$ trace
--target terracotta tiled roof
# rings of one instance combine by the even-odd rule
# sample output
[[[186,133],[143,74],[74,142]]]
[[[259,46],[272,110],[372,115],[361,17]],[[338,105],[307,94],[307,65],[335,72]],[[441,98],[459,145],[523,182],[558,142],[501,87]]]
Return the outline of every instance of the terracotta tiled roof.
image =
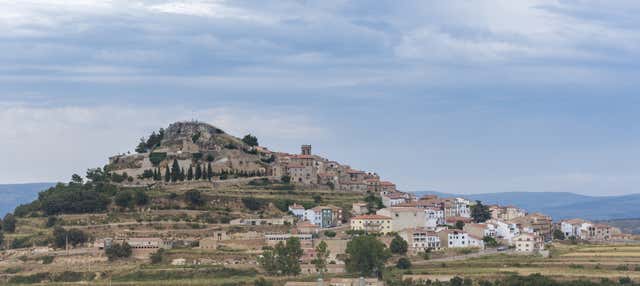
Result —
[[[352,216],[352,220],[373,219],[391,219],[390,217],[381,215],[373,214],[370,214],[366,215],[361,215],[353,217]]]

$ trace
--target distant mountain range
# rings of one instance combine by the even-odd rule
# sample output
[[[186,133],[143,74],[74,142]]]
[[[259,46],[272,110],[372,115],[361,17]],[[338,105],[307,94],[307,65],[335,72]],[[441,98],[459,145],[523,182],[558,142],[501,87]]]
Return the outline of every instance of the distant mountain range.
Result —
[[[413,192],[418,195],[433,194],[444,197],[462,197],[473,200],[479,200],[486,204],[513,205],[524,209],[530,212],[540,212],[552,216],[554,220],[573,218],[582,218],[590,220],[604,220],[617,219],[640,218],[640,212],[637,211],[640,207],[640,194],[636,194],[617,196],[589,196],[566,192],[515,192],[472,194],[452,194],[433,191]]]
[[[39,192],[55,185],[55,183],[29,183],[25,184],[0,184],[0,214],[3,218],[5,214],[13,211],[17,205],[31,202],[38,197]]]

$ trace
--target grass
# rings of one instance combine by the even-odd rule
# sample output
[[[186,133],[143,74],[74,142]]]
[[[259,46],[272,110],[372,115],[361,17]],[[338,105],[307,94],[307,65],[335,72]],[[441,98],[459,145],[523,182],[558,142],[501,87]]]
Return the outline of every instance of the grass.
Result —
[[[614,245],[599,246],[587,245],[554,245],[554,255],[550,258],[545,258],[538,256],[530,256],[499,254],[485,256],[462,260],[446,262],[446,267],[442,267],[442,262],[431,262],[427,261],[413,266],[412,274],[449,275],[456,275],[474,278],[497,278],[511,274],[527,275],[536,273],[561,279],[566,278],[576,279],[581,278],[589,279],[602,278],[615,279],[628,276],[633,279],[640,279],[640,271],[635,271],[636,265],[640,265],[640,247],[636,246]]]

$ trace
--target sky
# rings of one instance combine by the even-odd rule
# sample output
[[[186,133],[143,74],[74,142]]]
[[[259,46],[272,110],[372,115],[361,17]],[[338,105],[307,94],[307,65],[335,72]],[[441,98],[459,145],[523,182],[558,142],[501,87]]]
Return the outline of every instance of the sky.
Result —
[[[176,121],[195,119],[213,124],[234,135],[256,134],[261,144],[277,151],[298,152],[300,144],[313,144],[313,152],[358,168],[376,172],[405,191],[433,190],[456,193],[524,191],[572,192],[591,195],[613,195],[639,193],[640,173],[640,98],[636,92],[640,86],[640,1],[451,0],[445,1],[300,1],[30,0],[0,0],[0,141],[0,183],[67,181],[71,174],[106,164],[108,156],[133,150],[140,137]]]

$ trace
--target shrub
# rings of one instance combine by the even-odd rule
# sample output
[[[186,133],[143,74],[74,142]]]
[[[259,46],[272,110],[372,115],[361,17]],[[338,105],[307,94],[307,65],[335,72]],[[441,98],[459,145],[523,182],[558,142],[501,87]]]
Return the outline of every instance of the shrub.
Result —
[[[254,211],[259,210],[263,208],[265,204],[265,201],[263,200],[252,197],[246,197],[241,199],[243,201],[242,202],[247,209]]]
[[[150,162],[154,165],[152,166],[158,166],[160,163],[161,162],[166,159],[167,155],[167,153],[165,152],[152,152],[151,154],[150,152],[149,158]]]
[[[411,268],[411,261],[408,259],[404,257],[403,257],[399,259],[396,265],[397,268],[402,269],[407,269]]]
[[[403,238],[398,235],[396,235],[393,239],[390,244],[390,249],[392,253],[397,254],[404,254],[407,252],[408,248],[408,244]]]
[[[111,261],[122,258],[127,258],[131,256],[132,252],[130,245],[125,242],[121,243],[123,244],[114,244],[109,248],[106,250],[106,254],[109,259]]]
[[[324,235],[328,237],[332,238],[336,236],[336,232],[331,230],[328,230],[324,232]]]
[[[43,264],[51,264],[54,260],[54,256],[43,256],[41,259]]]

